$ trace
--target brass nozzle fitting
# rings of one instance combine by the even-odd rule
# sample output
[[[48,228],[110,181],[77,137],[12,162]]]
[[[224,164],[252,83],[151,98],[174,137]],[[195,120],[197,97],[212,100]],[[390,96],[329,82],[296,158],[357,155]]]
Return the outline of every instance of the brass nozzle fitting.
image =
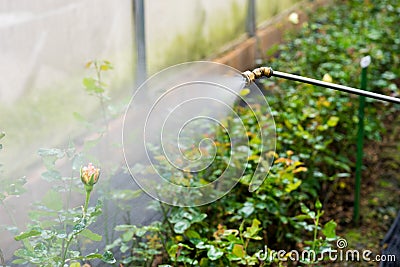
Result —
[[[272,68],[268,67],[260,67],[258,68],[257,68],[252,71],[246,71],[242,73],[243,76],[246,80],[246,84],[250,84],[252,82],[256,79],[263,77],[267,77],[268,78],[272,76],[273,75],[273,71]]]

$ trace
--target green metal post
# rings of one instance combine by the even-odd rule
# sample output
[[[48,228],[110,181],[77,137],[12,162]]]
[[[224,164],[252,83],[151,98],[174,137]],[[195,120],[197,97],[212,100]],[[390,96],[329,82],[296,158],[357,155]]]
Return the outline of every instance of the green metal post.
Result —
[[[358,225],[360,216],[359,212],[360,204],[361,179],[362,170],[363,152],[364,128],[364,122],[365,100],[365,96],[360,96],[359,99],[358,122],[357,145],[356,165],[355,182],[354,210],[353,217],[354,223]],[[362,59],[361,62],[362,71],[361,74],[361,90],[367,90],[367,68],[370,63],[370,57],[368,56]]]

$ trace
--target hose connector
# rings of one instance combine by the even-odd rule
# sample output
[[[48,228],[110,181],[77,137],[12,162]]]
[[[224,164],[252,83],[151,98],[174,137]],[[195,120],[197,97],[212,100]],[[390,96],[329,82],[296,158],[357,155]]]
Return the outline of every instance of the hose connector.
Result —
[[[272,76],[273,75],[273,71],[271,67],[260,67],[250,71],[246,71],[242,73],[242,75],[246,80],[246,84],[249,85],[250,83],[255,81],[255,79],[258,79],[262,77],[266,77],[268,78]]]

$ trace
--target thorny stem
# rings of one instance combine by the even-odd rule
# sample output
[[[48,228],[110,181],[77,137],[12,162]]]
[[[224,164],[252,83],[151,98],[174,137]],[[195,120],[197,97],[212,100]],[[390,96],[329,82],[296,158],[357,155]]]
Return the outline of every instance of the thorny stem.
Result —
[[[62,265],[60,266],[64,266],[65,264],[67,254],[68,250],[69,247],[71,243],[74,236],[74,234],[71,234],[71,235],[68,240],[66,244],[64,252],[62,258]]]
[[[103,121],[104,121],[106,128],[105,132],[106,136],[106,143],[109,144],[109,138],[108,134],[109,130],[109,120],[108,120],[106,111],[105,104],[104,92],[98,94],[99,99],[102,112]],[[103,213],[105,217],[104,226],[105,239],[106,243],[109,243],[109,234],[108,227],[109,229],[108,222],[108,216],[109,212],[107,203],[105,202],[103,206]],[[99,87],[102,87],[102,79],[101,72],[102,70],[97,61],[94,61],[94,64],[98,83]],[[110,188],[106,186],[105,188]],[[106,149],[107,149],[108,152],[108,146]]]
[[[66,209],[69,210],[70,200],[71,200],[72,188],[72,184],[73,178],[72,180],[73,174],[73,170],[71,173],[71,177],[69,185],[68,194],[66,202]],[[64,253],[65,245],[65,239],[63,239],[62,246],[62,250]],[[64,222],[64,232],[68,231],[67,230],[67,224],[68,223]],[[60,223],[61,225],[62,221],[61,218],[59,217]]]
[[[91,190],[86,189],[86,197],[83,211],[83,215],[85,218],[87,211],[90,198]],[[87,188],[86,185],[85,188]]]
[[[159,204],[163,215],[164,221],[164,223],[167,222],[167,224],[172,233],[174,232],[173,228],[170,222],[167,217],[167,212],[164,207],[161,201],[158,201]],[[167,251],[166,247],[166,243],[165,245],[163,241],[163,246],[166,251]],[[167,241],[168,237],[166,233],[165,239],[166,239]],[[169,255],[168,253],[168,257],[169,259]]]
[[[16,226],[17,228],[17,223],[14,216],[8,207],[4,202],[5,201],[1,201],[0,203],[2,204],[7,214],[11,220],[15,227]]]
[[[245,252],[247,255],[247,249],[250,239],[246,239],[246,241],[244,247]],[[246,260],[246,266],[248,267],[249,266],[248,259],[244,259]]]
[[[167,217],[167,213],[162,203],[162,202],[159,201],[158,203],[159,203],[163,214],[164,220],[165,223],[166,221],[172,233],[173,231],[174,233],[174,230],[170,222]]]
[[[103,93],[99,93],[98,95],[100,100],[100,103],[102,111],[103,119],[106,125],[106,133],[108,130],[108,121],[107,119],[105,106]],[[102,81],[101,72],[101,67],[100,65],[99,67],[97,62],[94,62],[95,70],[96,70],[97,80],[100,88],[102,86],[101,83],[102,85],[101,79]]]
[[[313,241],[312,249],[314,252],[316,248],[317,234],[318,230],[319,220],[321,213],[320,215],[320,210],[317,210],[317,213],[316,218],[314,222],[315,226],[314,230],[314,234]]]
[[[64,254],[65,250],[65,239],[62,240],[62,245],[61,249],[62,255]],[[67,226],[65,222],[64,224],[64,232],[68,231],[67,230]],[[61,219],[60,214],[58,214],[59,222],[60,220],[60,225],[62,224],[62,220]]]
[[[73,176],[74,178],[73,173],[73,169],[71,172],[71,178],[69,183],[68,194],[66,204],[66,209],[69,209],[70,202],[71,198],[72,192]]]
[[[90,195],[92,190],[92,186],[85,185],[86,196],[83,211],[83,218],[85,218],[87,214],[88,205],[90,200]],[[63,267],[65,263],[68,250],[69,247],[73,239],[76,235],[77,234],[71,234],[69,238],[68,239],[63,252],[62,261],[62,265]]]
[[[2,250],[0,248],[0,260],[1,266],[5,266],[5,261]]]

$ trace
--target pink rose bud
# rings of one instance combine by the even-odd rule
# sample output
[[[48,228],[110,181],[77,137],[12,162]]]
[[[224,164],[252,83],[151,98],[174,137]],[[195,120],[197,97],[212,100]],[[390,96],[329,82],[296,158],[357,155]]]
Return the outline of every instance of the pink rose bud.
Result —
[[[100,173],[100,169],[96,168],[91,164],[93,163],[89,163],[88,166],[85,166],[81,168],[80,173],[81,180],[85,186],[92,186],[97,183]]]

